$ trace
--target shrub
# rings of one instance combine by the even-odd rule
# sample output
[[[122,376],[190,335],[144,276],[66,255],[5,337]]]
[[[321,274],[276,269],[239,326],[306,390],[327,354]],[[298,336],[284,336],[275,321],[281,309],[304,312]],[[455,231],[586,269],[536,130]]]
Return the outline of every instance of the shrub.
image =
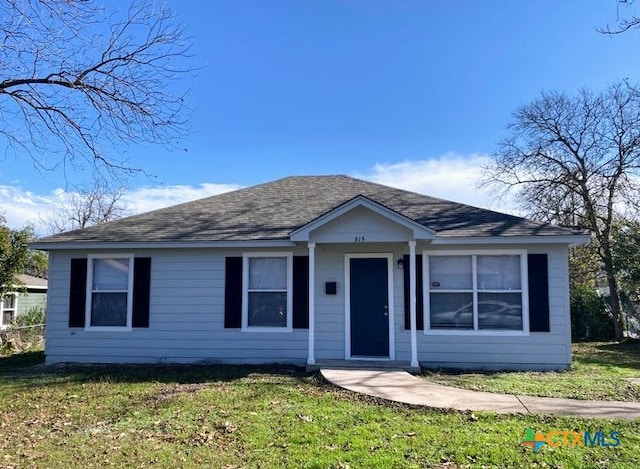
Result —
[[[17,317],[13,320],[12,325],[18,327],[25,327],[44,324],[45,318],[45,308],[44,304],[32,308],[26,313]]]
[[[26,350],[41,349],[44,345],[44,333],[45,307],[44,304],[32,308],[26,313],[15,318],[7,329],[0,334],[0,345],[2,352],[6,353],[28,351]]]

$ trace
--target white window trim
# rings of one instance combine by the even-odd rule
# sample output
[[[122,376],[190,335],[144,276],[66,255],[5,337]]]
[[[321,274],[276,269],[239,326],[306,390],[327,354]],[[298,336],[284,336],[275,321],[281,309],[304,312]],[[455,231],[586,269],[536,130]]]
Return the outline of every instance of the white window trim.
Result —
[[[527,251],[518,249],[490,250],[474,249],[476,250],[453,250],[423,251],[423,275],[424,335],[447,335],[480,336],[530,336],[529,323],[528,274]],[[478,255],[520,255],[520,261],[522,312],[523,330],[477,330],[478,315],[476,261]],[[429,258],[437,256],[455,256],[457,255],[472,256],[473,306],[473,323],[474,329],[459,330],[451,329],[430,329],[430,289],[429,268]],[[483,292],[492,292],[493,290],[483,290]],[[449,290],[441,290],[446,293]],[[458,292],[462,290],[454,290]]]
[[[85,311],[85,331],[122,332],[128,332],[132,331],[132,317],[133,295],[134,263],[134,254],[126,253],[111,253],[107,254],[89,254],[87,260],[86,298]],[[91,311],[93,275],[93,263],[94,259],[123,259],[127,258],[129,262],[127,302],[127,317],[125,326],[91,326]]]
[[[10,325],[4,323],[4,311],[13,311],[13,315],[14,321],[17,317],[18,313],[18,294],[15,292],[8,292],[0,298],[0,329],[5,329]],[[14,296],[14,308],[4,308],[4,298],[7,296]]]
[[[242,315],[241,332],[279,333],[293,332],[292,321],[293,323],[293,304],[292,300],[293,292],[293,252],[243,252],[242,287]],[[258,257],[275,257],[286,258],[287,272],[287,316],[286,327],[257,327],[248,325],[248,314],[249,258],[255,258]]]

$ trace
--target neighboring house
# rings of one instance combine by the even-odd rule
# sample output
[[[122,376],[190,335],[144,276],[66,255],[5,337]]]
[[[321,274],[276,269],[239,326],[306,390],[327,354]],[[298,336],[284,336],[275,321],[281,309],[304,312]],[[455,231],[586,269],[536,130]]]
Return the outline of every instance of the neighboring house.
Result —
[[[4,329],[17,317],[30,311],[32,308],[44,306],[46,302],[47,290],[47,280],[45,279],[24,274],[19,274],[18,278],[22,284],[15,287],[15,291],[10,292],[4,295],[0,302],[0,328]]]
[[[294,363],[316,365],[334,360],[393,361],[409,366],[532,369],[564,369],[571,363],[568,262],[568,246],[589,241],[587,234],[343,176],[313,176],[287,178],[87,228],[40,239],[33,247],[49,251],[49,287],[45,353],[47,363],[68,362]]]

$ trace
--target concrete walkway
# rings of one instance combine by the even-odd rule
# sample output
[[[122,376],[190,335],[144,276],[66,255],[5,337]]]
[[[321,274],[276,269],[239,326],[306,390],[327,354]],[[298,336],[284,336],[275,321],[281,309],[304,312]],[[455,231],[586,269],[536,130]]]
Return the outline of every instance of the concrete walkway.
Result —
[[[323,368],[320,373],[332,384],[353,391],[393,401],[437,408],[476,411],[487,411],[499,413],[532,414],[542,414],[593,418],[630,419],[640,418],[640,403],[612,401],[592,401],[569,399],[534,397],[474,391],[435,384],[414,376],[405,371],[365,369],[328,369]]]

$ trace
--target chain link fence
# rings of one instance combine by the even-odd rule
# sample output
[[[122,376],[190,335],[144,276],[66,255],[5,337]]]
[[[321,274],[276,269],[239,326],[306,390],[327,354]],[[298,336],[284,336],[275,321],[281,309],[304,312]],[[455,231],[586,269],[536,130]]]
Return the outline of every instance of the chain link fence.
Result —
[[[25,314],[19,316],[4,329],[0,330],[0,352],[5,353],[14,353],[44,348],[44,322],[45,307],[43,306],[34,307]]]
[[[35,324],[27,326],[18,326],[10,325],[4,330],[0,331],[0,348],[7,352],[20,352],[44,348],[44,324]]]

